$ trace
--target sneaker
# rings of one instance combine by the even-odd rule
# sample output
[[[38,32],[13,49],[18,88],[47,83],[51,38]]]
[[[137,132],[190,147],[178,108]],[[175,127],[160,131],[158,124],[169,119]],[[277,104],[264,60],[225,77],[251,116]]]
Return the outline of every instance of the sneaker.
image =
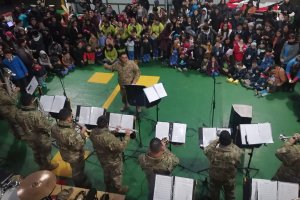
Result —
[[[184,71],[187,71],[187,68],[183,68]]]
[[[231,83],[235,84],[239,84],[239,80],[237,80],[239,79],[235,80]]]
[[[227,82],[231,83],[235,80],[233,78],[227,78]]]
[[[182,72],[182,70],[179,66],[177,69],[181,72]]]

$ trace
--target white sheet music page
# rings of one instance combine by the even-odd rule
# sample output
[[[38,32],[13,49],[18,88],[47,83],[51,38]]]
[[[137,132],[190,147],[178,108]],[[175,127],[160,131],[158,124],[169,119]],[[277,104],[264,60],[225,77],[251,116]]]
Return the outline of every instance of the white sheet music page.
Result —
[[[132,115],[124,115],[123,113],[120,125],[121,126],[121,130],[119,132],[125,133],[125,129],[133,129],[134,121],[134,116]]]
[[[80,106],[80,112],[79,116],[78,123],[85,125],[85,124],[89,124],[90,119],[90,115],[91,107]]]
[[[256,124],[241,124],[240,127],[241,130],[242,144],[247,144],[248,141],[248,144],[261,144],[261,139],[259,134],[258,125]],[[245,137],[246,135],[247,139]]]
[[[109,130],[112,131],[116,130],[117,127],[120,126],[122,117],[122,114],[114,113],[110,113],[109,122]]]
[[[40,101],[41,106],[44,111],[46,112],[50,112],[51,110],[52,105],[54,100],[54,96],[50,96],[45,95],[41,96]]]
[[[258,200],[276,200],[277,198],[277,181],[264,180],[262,179],[257,182],[258,194]]]
[[[164,138],[168,138],[169,141],[169,129],[170,125],[169,122],[157,122],[156,126],[155,137],[160,139]]]
[[[193,198],[193,194],[194,180],[189,178],[177,177],[176,175],[175,180],[173,192],[173,200],[192,200]]]
[[[57,96],[59,95],[55,96],[54,100],[52,105],[51,112],[55,113],[59,113],[59,112],[64,106],[66,99],[66,97],[64,96]]]
[[[180,143],[185,143],[186,138],[186,134],[187,124],[177,123],[173,123],[173,131],[172,135],[171,142]]]
[[[97,122],[98,118],[104,114],[104,109],[102,108],[95,107],[91,107],[90,115],[89,124],[92,125],[97,125]]]
[[[261,140],[261,143],[275,143],[273,142],[272,133],[271,124],[269,123],[259,123],[258,126],[259,136]]]
[[[32,95],[35,91],[38,86],[38,82],[35,76],[34,75],[30,82],[27,86],[26,88],[26,92]]]
[[[153,200],[171,200],[172,198],[173,177],[172,176],[156,175],[155,180],[155,184],[154,191]]]
[[[258,198],[258,190],[257,186],[259,179],[252,179],[251,190],[251,199],[249,200],[257,200]]]
[[[216,128],[202,128],[203,140],[203,145],[204,149],[206,147],[212,142],[218,138],[218,137],[216,133]]]
[[[167,95],[167,94],[164,87],[162,83],[157,83],[159,84],[156,84],[153,86],[157,93],[160,99],[161,98],[168,96]]]
[[[276,200],[293,200],[298,198],[299,186],[298,184],[292,183],[282,182],[278,181],[278,199]]]
[[[147,98],[150,103],[159,99],[160,98],[157,93],[155,89],[153,88],[155,87],[150,87],[142,89],[144,90],[144,94],[145,93]]]

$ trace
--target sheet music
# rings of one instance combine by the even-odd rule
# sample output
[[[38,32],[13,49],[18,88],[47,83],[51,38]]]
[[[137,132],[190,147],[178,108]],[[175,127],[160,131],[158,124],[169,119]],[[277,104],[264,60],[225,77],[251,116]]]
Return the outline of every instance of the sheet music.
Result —
[[[273,140],[272,135],[271,124],[269,123],[259,123],[258,125],[259,135],[260,139],[261,137],[261,143],[274,143]]]
[[[170,124],[167,122],[157,122],[156,126],[155,137],[159,138],[160,139],[164,138],[168,138],[169,141],[169,130]]]
[[[97,125],[97,122],[98,118],[104,114],[104,109],[102,108],[95,107],[91,107],[90,111],[89,124],[90,125]]]
[[[257,182],[260,180],[256,179],[252,179],[251,188],[251,200],[257,200],[258,198],[258,191]]]
[[[51,112],[55,113],[59,113],[59,112],[64,106],[66,99],[66,97],[64,96],[55,96],[51,109]]]
[[[120,126],[122,129],[118,132],[125,133],[125,129],[133,129],[134,121],[134,116],[132,115],[125,115],[123,114],[121,119]]]
[[[155,89],[153,88],[155,87],[147,87],[149,88],[145,88],[143,89],[145,93],[147,98],[150,103],[159,99],[160,98]]]
[[[173,177],[171,176],[156,175],[155,179],[155,183],[153,199],[158,200],[171,200],[172,198],[172,189],[173,183],[172,185],[173,179]]]
[[[278,200],[288,200],[297,199],[298,197],[299,185],[294,183],[292,183],[282,182],[278,181]]]
[[[45,95],[41,96],[40,101],[41,106],[45,112],[51,112],[51,108],[54,100],[54,96],[50,96]]]
[[[277,198],[277,181],[273,181],[260,179],[257,183],[258,193],[258,200],[276,200]]]
[[[32,95],[35,91],[38,86],[38,82],[35,76],[33,76],[33,77],[28,85],[27,84],[26,91],[27,93]]]
[[[202,128],[203,140],[203,145],[204,149],[206,147],[212,142],[218,138],[217,133],[216,135],[217,129],[215,128]]]
[[[189,178],[177,177],[175,177],[175,180],[173,192],[173,200],[192,200],[193,196],[193,194],[194,180]]]
[[[259,136],[259,132],[257,124],[241,124],[240,127],[242,140],[242,144],[261,144],[261,141]],[[247,137],[247,141],[246,139]]]
[[[87,107],[81,106],[80,109],[79,120],[77,121],[81,124],[89,124],[90,120],[90,117],[91,107]]]
[[[186,137],[186,131],[187,125],[185,124],[177,123],[173,123],[173,131],[172,135],[171,142],[181,143],[185,143]]]
[[[160,98],[166,97],[167,95],[167,94],[164,87],[162,83],[157,83],[159,84],[156,84],[153,86],[159,97]]]
[[[121,121],[122,117],[122,114],[112,113],[110,113],[109,122],[109,130],[112,131],[116,130],[116,127],[120,126]]]

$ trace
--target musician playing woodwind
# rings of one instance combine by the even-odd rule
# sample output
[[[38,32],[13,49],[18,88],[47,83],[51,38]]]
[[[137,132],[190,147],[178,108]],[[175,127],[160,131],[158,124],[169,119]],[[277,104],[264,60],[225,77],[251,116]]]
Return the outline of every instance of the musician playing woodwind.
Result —
[[[108,121],[104,115],[98,118],[97,123],[97,128],[93,129],[90,135],[90,139],[93,143],[93,147],[96,153],[104,172],[104,180],[106,187],[106,192],[125,193],[128,191],[128,187],[122,185],[122,179],[123,163],[122,154],[126,148],[130,140],[130,136],[131,132],[129,129],[126,129],[124,140],[120,140],[111,133],[108,128]]]
[[[300,135],[299,133],[295,133],[293,137],[289,138],[288,141],[285,142],[282,147],[277,150],[275,155],[282,163],[280,167],[272,179],[285,182],[289,182],[296,183],[300,184],[300,143],[299,145],[300,139]]]
[[[79,134],[75,131],[75,127],[73,123],[72,114],[71,110],[67,108],[62,108],[58,115],[59,119],[58,123],[51,128],[52,138],[56,139],[56,143],[58,147],[63,160],[69,163],[72,169],[72,177],[75,187],[90,188],[91,185],[87,178],[86,174],[84,172],[85,163],[84,156],[84,148],[86,136],[85,134],[86,130],[84,126]]]

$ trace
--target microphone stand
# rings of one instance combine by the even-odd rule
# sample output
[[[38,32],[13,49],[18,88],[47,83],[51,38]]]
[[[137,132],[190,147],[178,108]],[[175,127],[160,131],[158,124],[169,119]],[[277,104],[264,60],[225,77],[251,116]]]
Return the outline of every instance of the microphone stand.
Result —
[[[216,96],[216,79],[214,75],[212,76],[213,78],[213,89],[212,104],[212,108],[211,123],[211,127],[214,127],[214,119],[216,104],[215,98]]]

